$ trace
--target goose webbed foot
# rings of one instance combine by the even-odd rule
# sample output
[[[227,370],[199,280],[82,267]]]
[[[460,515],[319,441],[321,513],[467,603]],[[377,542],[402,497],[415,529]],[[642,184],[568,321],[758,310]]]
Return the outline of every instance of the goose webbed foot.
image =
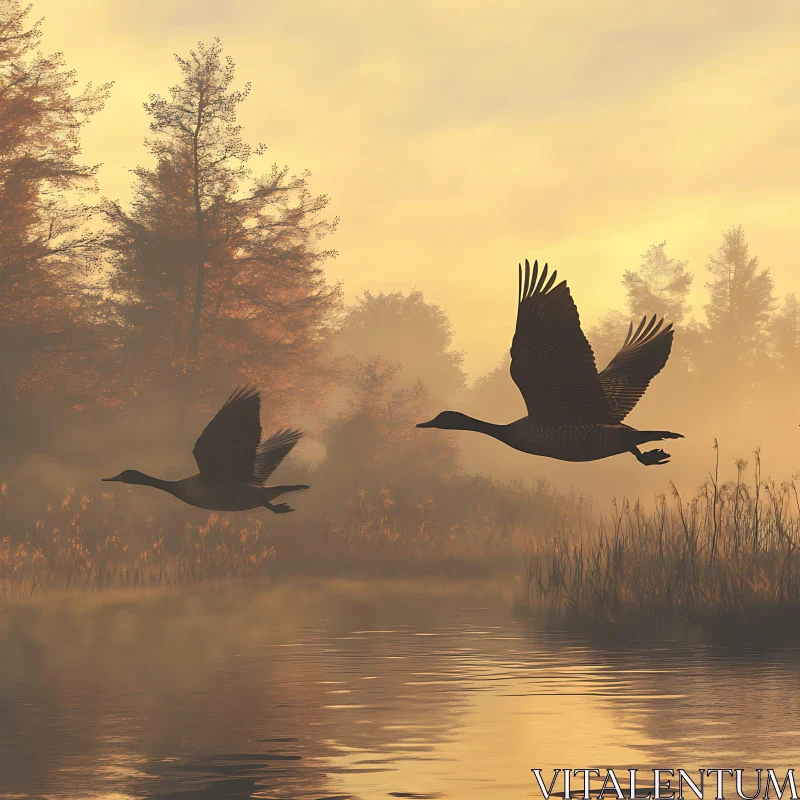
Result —
[[[640,463],[647,466],[654,465],[662,465],[668,463],[671,455],[660,449],[651,450],[643,453],[637,448],[635,447],[630,451]]]
[[[266,503],[265,507],[275,513],[289,513],[295,510],[286,503],[274,504]]]

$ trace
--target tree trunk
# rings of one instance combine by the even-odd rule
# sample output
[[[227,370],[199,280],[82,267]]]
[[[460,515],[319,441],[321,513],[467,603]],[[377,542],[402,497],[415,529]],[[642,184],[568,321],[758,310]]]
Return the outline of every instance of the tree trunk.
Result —
[[[204,295],[205,259],[204,231],[200,187],[200,171],[198,141],[203,120],[204,100],[201,92],[198,104],[197,122],[193,136],[193,166],[194,170],[193,185],[196,231],[196,286],[187,353],[188,358],[191,362],[197,357],[199,350],[200,327]]]

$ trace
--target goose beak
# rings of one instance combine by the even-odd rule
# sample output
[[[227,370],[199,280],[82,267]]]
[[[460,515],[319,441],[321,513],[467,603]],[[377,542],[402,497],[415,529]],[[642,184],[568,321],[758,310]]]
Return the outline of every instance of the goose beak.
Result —
[[[415,426],[418,428],[429,428],[433,427],[434,420],[431,420],[431,421],[420,423]]]
[[[103,478],[102,481],[105,482],[114,482],[118,481],[118,477],[111,477],[109,478]]]

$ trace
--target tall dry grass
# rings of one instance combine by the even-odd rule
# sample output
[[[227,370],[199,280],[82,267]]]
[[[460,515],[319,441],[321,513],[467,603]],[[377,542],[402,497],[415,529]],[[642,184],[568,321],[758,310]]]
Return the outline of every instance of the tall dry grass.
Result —
[[[91,495],[70,490],[59,504],[48,504],[22,535],[13,536],[10,531],[0,530],[0,594],[6,597],[51,589],[104,589],[148,585],[165,585],[245,577],[261,574],[276,554],[259,519],[250,520],[247,526],[237,526],[228,518],[211,513],[203,524],[186,524],[182,530],[168,532],[154,515],[127,514],[119,498],[108,492]]]
[[[761,454],[756,450],[752,481],[744,480],[749,463],[738,459],[736,480],[720,483],[717,441],[716,470],[690,499],[671,483],[669,496],[659,495],[650,509],[624,500],[598,521],[595,530],[584,536],[563,528],[533,549],[522,583],[521,603],[525,608],[544,611],[587,630],[633,634],[695,631],[714,637],[753,635],[783,636],[796,640],[800,632],[800,503],[798,477],[781,484],[762,478]]]

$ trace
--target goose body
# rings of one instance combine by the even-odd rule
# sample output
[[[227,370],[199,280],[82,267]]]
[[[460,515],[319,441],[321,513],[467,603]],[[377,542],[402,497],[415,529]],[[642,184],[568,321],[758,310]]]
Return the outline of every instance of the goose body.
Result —
[[[521,452],[568,461],[590,461],[630,452],[644,465],[665,464],[670,455],[659,449],[641,453],[639,444],[666,439],[682,438],[681,434],[663,430],[637,430],[622,422],[644,393],[650,381],[664,366],[670,353],[673,336],[672,324],[663,327],[663,320],[643,318],[635,332],[631,324],[622,348],[602,372],[597,372],[593,352],[580,327],[578,312],[565,281],[554,286],[557,273],[553,272],[548,280],[548,265],[539,276],[538,262],[534,262],[533,272],[526,259],[524,275],[520,264],[517,325],[511,348],[511,375],[520,390],[528,410],[528,415],[507,425],[488,423],[458,412],[447,411],[416,427],[475,431],[488,435]]]
[[[234,392],[207,426],[197,441],[193,452],[200,472],[184,479],[171,481],[156,478],[135,470],[126,470],[114,477],[104,481],[150,486],[166,492],[190,505],[214,511],[241,511],[264,507],[276,513],[285,513],[294,510],[284,503],[274,505],[271,501],[284,493],[308,489],[306,485],[263,486],[265,482],[301,438],[302,432],[295,430],[281,430],[262,443],[260,418],[260,396],[257,390],[245,387]]]

